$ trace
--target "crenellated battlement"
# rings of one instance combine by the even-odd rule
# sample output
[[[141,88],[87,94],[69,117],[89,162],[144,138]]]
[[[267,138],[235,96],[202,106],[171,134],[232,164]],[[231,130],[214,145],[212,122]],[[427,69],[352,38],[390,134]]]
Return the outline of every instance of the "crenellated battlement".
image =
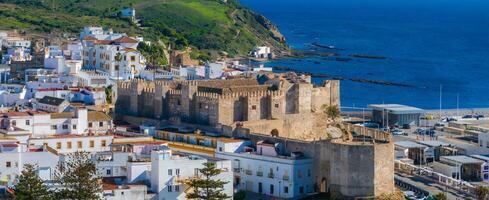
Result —
[[[339,104],[339,85],[334,81],[325,83],[323,86],[315,87],[304,81],[296,83],[285,80],[274,78],[267,82],[258,83],[256,78],[248,78],[228,80],[166,80],[146,81],[138,78],[118,83],[119,95],[121,101],[119,111],[138,116],[158,116],[162,119],[169,119],[176,116],[186,122],[201,123],[206,125],[231,124],[237,121],[263,120],[272,118],[280,119],[288,115],[308,115],[320,108],[325,104]]]

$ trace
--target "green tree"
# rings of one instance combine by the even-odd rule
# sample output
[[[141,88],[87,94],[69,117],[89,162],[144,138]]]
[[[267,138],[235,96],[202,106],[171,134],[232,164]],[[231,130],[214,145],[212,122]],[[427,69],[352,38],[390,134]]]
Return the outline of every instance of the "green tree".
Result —
[[[434,194],[434,198],[437,200],[448,200],[448,198],[446,194],[444,193],[439,193],[435,195]]]
[[[325,114],[334,122],[340,115],[340,110],[338,106],[336,105],[323,105],[323,109]]]
[[[190,199],[216,200],[227,199],[231,197],[224,193],[223,192],[223,187],[227,182],[219,180],[211,179],[220,174],[221,170],[216,168],[214,163],[207,162],[203,164],[205,168],[199,169],[199,173],[203,176],[198,176],[190,179],[187,183],[191,189],[192,189],[190,193],[187,193],[186,197]]]
[[[96,200],[101,199],[100,193],[102,192],[102,188],[99,182],[99,177],[97,177],[95,164],[93,163],[89,156],[90,154],[86,152],[77,152],[68,154],[66,160],[58,165],[55,177],[56,182],[62,186],[61,189],[56,190],[55,194],[57,199],[65,199],[88,200]]]
[[[52,199],[51,194],[47,187],[43,182],[36,172],[37,166],[28,164],[26,164],[20,176],[19,175],[19,180],[14,189],[15,193],[15,199],[20,200],[47,200]]]
[[[112,103],[112,85],[110,85],[105,88],[106,102],[110,104]]]
[[[486,200],[488,195],[488,193],[489,191],[487,187],[483,186],[480,186],[476,187],[476,191],[475,189],[476,195],[478,200]]]

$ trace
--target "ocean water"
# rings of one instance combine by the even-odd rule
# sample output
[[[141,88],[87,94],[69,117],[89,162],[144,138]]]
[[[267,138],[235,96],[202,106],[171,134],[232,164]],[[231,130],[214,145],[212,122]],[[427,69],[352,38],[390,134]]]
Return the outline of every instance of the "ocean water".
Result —
[[[458,95],[460,108],[470,108],[489,107],[489,1],[484,0],[317,0],[241,0],[242,4],[264,15],[275,23],[286,37],[290,46],[297,49],[311,49],[310,44],[314,42],[326,45],[332,45],[345,50],[334,50],[344,58],[351,54],[363,54],[385,56],[382,60],[359,58],[347,61],[326,60],[320,57],[298,58],[277,60],[265,63],[265,65],[288,67],[302,71],[326,73],[335,76],[386,81],[410,85],[411,87],[390,86],[367,83],[362,83],[345,80],[341,82],[341,96],[342,106],[364,107],[368,104],[379,103],[400,103],[428,109],[438,109],[440,100],[440,85],[442,89],[442,108],[456,108]],[[322,79],[314,79],[316,83]]]

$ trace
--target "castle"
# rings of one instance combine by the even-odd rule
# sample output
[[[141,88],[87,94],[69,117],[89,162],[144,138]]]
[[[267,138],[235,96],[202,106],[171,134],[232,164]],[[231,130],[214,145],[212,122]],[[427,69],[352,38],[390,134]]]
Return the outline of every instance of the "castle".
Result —
[[[144,122],[151,122],[157,126],[173,124],[214,131],[225,136],[247,138],[255,143],[262,141],[282,144],[285,153],[300,152],[314,160],[313,177],[317,191],[340,195],[346,199],[353,199],[357,197],[373,198],[385,194],[394,193],[394,145],[388,134],[378,130],[351,124],[345,124],[334,132],[323,110],[325,106],[340,106],[339,80],[327,80],[318,86],[313,85],[308,76],[300,76],[293,73],[284,74],[263,74],[256,77],[225,80],[207,80],[193,81],[171,80],[146,81],[137,79],[119,83],[117,91],[116,116],[132,124],[140,124]],[[357,133],[357,136],[345,136],[344,133]]]
[[[244,126],[248,128],[253,132],[262,132],[278,134],[282,136],[294,138],[312,133],[316,124],[314,123],[315,115],[323,114],[323,106],[334,105],[339,106],[339,80],[328,80],[319,86],[314,86],[310,81],[310,76],[299,76],[292,73],[286,74],[271,74],[263,75],[253,78],[244,78],[224,80],[209,80],[191,81],[171,80],[145,81],[136,79],[128,82],[119,83],[117,91],[118,95],[116,110],[117,114],[165,120],[177,123],[197,124],[217,128],[221,133],[230,134],[235,127]]]

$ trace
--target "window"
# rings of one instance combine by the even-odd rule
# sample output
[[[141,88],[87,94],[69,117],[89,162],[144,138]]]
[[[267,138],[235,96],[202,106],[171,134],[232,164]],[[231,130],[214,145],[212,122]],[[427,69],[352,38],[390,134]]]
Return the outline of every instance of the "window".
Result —
[[[300,194],[303,194],[304,192],[304,187],[302,186],[300,186],[299,190]]]
[[[82,141],[78,141],[77,144],[77,148],[83,148],[83,144]]]
[[[252,110],[256,110],[256,105],[252,105]]]
[[[170,185],[168,185],[168,192],[172,192],[172,186]]]
[[[223,151],[222,147],[219,147],[219,151],[222,152]]]
[[[180,174],[180,169],[175,169],[175,173],[178,177]]]
[[[109,169],[107,169],[106,172],[107,175],[111,175],[111,170]]]
[[[486,147],[489,148],[489,141],[486,142]]]
[[[175,185],[175,192],[179,192],[180,190],[179,185]]]
[[[199,170],[200,169],[196,168],[194,170],[194,175],[197,176],[199,175]]]
[[[106,140],[102,140],[101,142],[101,146],[104,147],[106,147]]]
[[[6,162],[6,167],[9,168],[11,167],[11,162]]]
[[[70,149],[72,148],[72,142],[67,142],[67,148]]]
[[[26,120],[25,123],[25,125],[30,125],[30,120]]]
[[[275,108],[279,108],[279,104],[275,104]]]
[[[311,177],[311,171],[312,170],[308,169],[307,174],[308,177]]]
[[[95,145],[93,140],[90,140],[89,143],[90,148],[93,148]]]
[[[104,122],[103,124],[103,122],[99,122],[99,127],[103,127]]]
[[[67,124],[63,124],[62,127],[63,131],[64,130],[68,129],[68,125]]]
[[[286,186],[284,186],[284,193],[286,193],[287,195],[289,188]]]
[[[14,120],[12,120],[11,124],[13,125],[11,126],[16,126],[16,121]]]
[[[136,59],[136,57],[135,56],[131,56],[131,60],[133,63]]]
[[[92,122],[89,122],[88,125],[89,128],[92,128]]]
[[[297,175],[298,173],[298,178],[302,178],[302,175],[301,170],[298,170]]]
[[[57,128],[57,126],[56,125],[52,125],[51,128],[52,130],[56,130]]]
[[[177,100],[177,105],[181,105],[181,104],[180,100]]]
[[[270,186],[270,194],[273,195],[274,191],[274,186],[272,183]]]
[[[262,191],[262,184],[260,181],[258,184],[258,193],[260,193],[261,195]]]
[[[75,129],[77,128],[75,124],[73,124],[72,127],[73,130],[77,130]]]
[[[171,177],[172,173],[172,169],[168,169],[168,175],[170,175]]]
[[[57,142],[56,145],[56,149],[61,149],[61,145],[62,147],[61,142]]]
[[[115,70],[119,70],[119,65],[115,65]]]
[[[199,109],[203,108],[202,107],[202,103],[199,103]]]

